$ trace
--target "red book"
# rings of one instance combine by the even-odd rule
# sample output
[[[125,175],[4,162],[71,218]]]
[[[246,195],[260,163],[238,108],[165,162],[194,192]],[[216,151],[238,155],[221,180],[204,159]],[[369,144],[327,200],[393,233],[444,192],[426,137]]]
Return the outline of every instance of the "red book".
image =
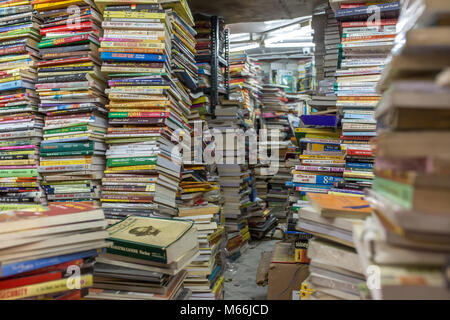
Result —
[[[25,286],[51,281],[57,280],[62,278],[62,273],[60,272],[49,272],[51,273],[47,273],[18,278],[7,280],[0,281],[0,290],[10,289],[13,288]]]
[[[362,150],[351,149],[347,150],[347,155],[352,156],[365,156],[372,157],[373,155],[372,151],[368,150]]]
[[[398,19],[382,19],[378,22],[356,21],[344,22],[341,24],[342,28],[360,27],[377,26],[381,26],[396,25],[398,21]]]
[[[90,21],[86,22],[84,22],[77,24],[66,24],[59,26],[44,28],[40,29],[40,34],[43,36],[50,32],[71,32],[75,31],[84,32],[92,30],[93,23]]]
[[[76,63],[89,62],[92,60],[89,56],[84,56],[86,57],[68,58],[62,59],[58,59],[46,61],[42,61],[36,64],[40,67],[45,66],[59,65]]]
[[[167,118],[170,116],[170,112],[128,112],[127,114],[127,118]]]

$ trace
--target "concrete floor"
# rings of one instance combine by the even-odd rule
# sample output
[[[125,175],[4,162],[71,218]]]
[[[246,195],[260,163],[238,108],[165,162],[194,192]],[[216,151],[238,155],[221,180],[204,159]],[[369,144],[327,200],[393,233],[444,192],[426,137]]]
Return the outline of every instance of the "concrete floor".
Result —
[[[232,269],[225,272],[225,291],[224,300],[266,300],[267,292],[267,287],[261,287],[256,284],[256,273],[261,256],[261,253],[265,251],[272,251],[276,242],[280,240],[264,240],[260,241],[253,241],[249,243],[249,248],[235,262],[231,264]]]

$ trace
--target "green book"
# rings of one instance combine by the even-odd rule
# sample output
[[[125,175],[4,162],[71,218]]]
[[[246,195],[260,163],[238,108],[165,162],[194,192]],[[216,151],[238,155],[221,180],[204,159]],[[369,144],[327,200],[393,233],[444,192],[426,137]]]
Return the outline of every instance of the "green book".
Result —
[[[186,253],[198,247],[197,232],[193,225],[193,221],[189,221],[174,219],[158,218],[136,217],[131,216],[109,227],[108,230],[110,234],[108,241],[113,242],[113,245],[106,249],[108,253],[161,263],[169,264],[178,260],[183,257]]]
[[[372,188],[383,196],[404,207],[410,210],[413,208],[414,192],[413,186],[386,179],[376,176],[373,182]]]
[[[38,176],[38,172],[37,169],[13,169],[11,170],[0,170],[0,176],[1,178],[6,177],[34,177]]]
[[[157,157],[140,157],[138,158],[122,158],[108,159],[107,162],[107,166],[110,167],[130,166],[145,165],[156,165],[157,163]]]

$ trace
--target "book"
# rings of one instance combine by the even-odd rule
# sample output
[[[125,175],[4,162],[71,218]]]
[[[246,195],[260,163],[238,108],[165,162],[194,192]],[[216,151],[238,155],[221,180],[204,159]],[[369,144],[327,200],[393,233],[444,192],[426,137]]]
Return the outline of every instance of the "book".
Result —
[[[310,202],[313,207],[320,212],[320,214],[326,217],[335,217],[356,218],[365,217],[371,214],[371,209],[369,203],[361,198],[354,197],[348,196],[339,196],[324,194],[307,194],[307,198]]]

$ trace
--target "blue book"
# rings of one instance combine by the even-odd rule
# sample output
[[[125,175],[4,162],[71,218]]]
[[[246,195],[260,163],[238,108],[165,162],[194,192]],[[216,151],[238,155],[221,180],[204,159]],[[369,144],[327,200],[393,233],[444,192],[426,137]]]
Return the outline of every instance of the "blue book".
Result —
[[[368,6],[360,7],[345,9],[340,9],[336,10],[335,14],[335,18],[339,21],[355,21],[364,20],[372,16],[377,10],[380,14],[380,18],[397,18],[399,14],[401,7],[400,2],[393,2],[391,3],[387,3],[379,4]],[[373,8],[376,7],[376,9]]]
[[[312,174],[308,174],[306,178],[306,176],[303,178],[307,180],[302,183],[307,183],[323,185],[334,185],[335,182],[342,182],[345,180],[341,177],[335,176],[322,175]]]
[[[310,126],[329,127],[333,127],[333,128],[337,126],[339,120],[338,116],[334,115],[301,115],[301,120],[305,126]]]
[[[0,266],[0,278],[4,277],[8,277],[14,275],[39,269],[71,261],[73,260],[82,259],[95,256],[103,252],[103,249],[95,249],[97,250],[92,250],[80,252],[58,256],[32,260],[13,263]]]
[[[130,53],[124,53],[106,52],[102,52],[101,55],[101,59],[105,61],[107,60],[112,61],[128,61],[151,62],[165,62],[166,60],[166,56],[164,55],[152,54]]]
[[[343,132],[343,136],[367,136],[372,137],[377,135],[377,133],[375,132],[370,132],[366,131],[364,132]]]
[[[356,168],[367,169],[371,169],[375,166],[374,165],[373,163],[361,163],[347,162],[346,164],[346,168]]]
[[[374,120],[374,116],[373,115],[365,114],[361,114],[345,113],[344,111],[344,120],[345,118],[350,119],[361,119],[370,120]]]

